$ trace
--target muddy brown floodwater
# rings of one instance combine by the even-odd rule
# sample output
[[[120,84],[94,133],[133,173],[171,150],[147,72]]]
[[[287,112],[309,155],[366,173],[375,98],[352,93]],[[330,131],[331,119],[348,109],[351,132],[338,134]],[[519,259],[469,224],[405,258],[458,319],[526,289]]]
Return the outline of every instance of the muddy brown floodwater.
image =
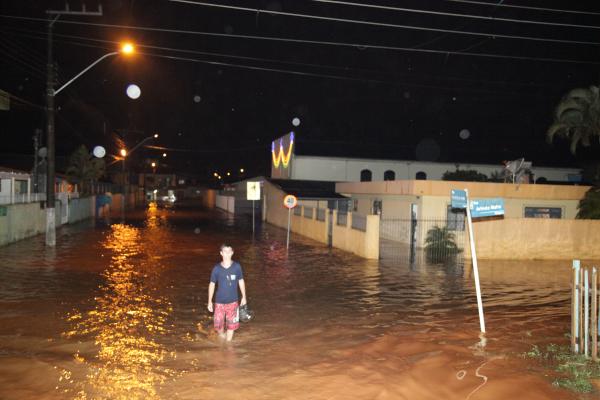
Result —
[[[401,261],[368,261],[293,234],[289,251],[285,248],[285,230],[266,225],[260,226],[253,240],[249,222],[233,219],[222,213],[191,208],[163,209],[152,207],[134,214],[122,225],[117,218],[110,223],[87,222],[59,230],[56,249],[45,248],[43,235],[0,248],[0,399],[350,399],[574,399],[578,396],[554,387],[532,361],[518,356],[534,344],[567,343],[565,335],[569,326],[569,262],[480,262],[480,274],[488,334],[484,346],[480,338],[474,286],[470,266],[409,265]],[[230,346],[219,343],[212,330],[210,316],[205,307],[210,269],[219,260],[218,246],[224,241],[232,243],[244,270],[249,302],[257,317],[241,327]]]

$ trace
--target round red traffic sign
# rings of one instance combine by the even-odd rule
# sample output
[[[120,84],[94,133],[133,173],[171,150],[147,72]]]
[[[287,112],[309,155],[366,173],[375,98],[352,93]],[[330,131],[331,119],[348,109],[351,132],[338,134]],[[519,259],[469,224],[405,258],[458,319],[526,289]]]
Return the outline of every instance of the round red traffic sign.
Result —
[[[286,195],[283,202],[285,207],[289,209],[291,209],[297,206],[297,199],[295,196],[291,195]]]

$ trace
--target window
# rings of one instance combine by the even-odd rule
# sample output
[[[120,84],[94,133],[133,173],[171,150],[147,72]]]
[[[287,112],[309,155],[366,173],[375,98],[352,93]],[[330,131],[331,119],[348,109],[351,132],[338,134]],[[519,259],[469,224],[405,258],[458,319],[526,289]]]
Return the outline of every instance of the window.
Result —
[[[427,174],[425,172],[421,171],[418,171],[415,176],[416,180],[427,180]]]
[[[373,201],[372,210],[372,214],[375,215],[381,215],[382,213],[382,200],[375,200]]]
[[[524,212],[524,218],[553,218],[558,219],[562,218],[562,208],[558,207],[525,207]]]
[[[384,173],[384,181],[391,181],[395,180],[395,172],[391,170],[386,170]]]
[[[466,215],[464,210],[460,209],[453,209],[450,204],[447,207],[447,226],[448,230],[457,231],[465,231],[465,217]]]
[[[538,184],[542,184],[547,183],[547,178],[543,177],[540,177],[536,179],[535,183]]]
[[[371,170],[365,169],[360,172],[360,181],[362,182],[371,181],[372,179],[372,172],[370,171]]]

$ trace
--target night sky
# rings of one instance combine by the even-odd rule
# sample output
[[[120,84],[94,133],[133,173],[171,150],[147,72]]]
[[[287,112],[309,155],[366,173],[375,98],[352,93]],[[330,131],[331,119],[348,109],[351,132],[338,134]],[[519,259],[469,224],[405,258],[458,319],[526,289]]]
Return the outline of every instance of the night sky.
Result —
[[[360,4],[409,9],[421,12],[387,8],[363,7],[335,1],[215,1],[205,3],[250,8],[254,11],[198,5],[176,1],[102,0],[103,17],[62,16],[54,27],[54,50],[59,78],[56,88],[101,56],[117,49],[119,41],[126,39],[136,42],[138,53],[132,57],[115,56],[102,61],[57,96],[57,156],[66,156],[80,144],[105,146],[109,154],[117,154],[119,137],[129,146],[158,131],[160,138],[152,144],[167,149],[168,157],[160,160],[160,170],[190,173],[209,180],[213,172],[246,170],[245,176],[269,174],[270,141],[295,129],[298,153],[355,157],[491,163],[523,157],[537,165],[574,166],[597,158],[598,145],[570,154],[566,140],[547,145],[544,133],[553,119],[553,108],[569,89],[598,84],[600,60],[600,2],[488,1],[481,5],[471,1],[379,1]],[[33,153],[32,135],[36,128],[44,129],[44,99],[46,75],[46,9],[64,9],[65,2],[29,2],[4,0],[0,7],[1,89],[11,93],[11,111],[0,111],[1,155]],[[128,83],[138,84],[143,94],[133,101],[124,94]],[[136,158],[159,158],[163,150],[142,148]],[[86,2],[88,11],[96,11],[99,1]],[[291,126],[294,116],[302,120],[298,129]],[[70,2],[71,10],[81,10],[80,2]],[[305,15],[305,17],[275,14],[268,11]],[[468,139],[458,135],[463,128],[469,131]],[[426,14],[421,11],[464,15]]]

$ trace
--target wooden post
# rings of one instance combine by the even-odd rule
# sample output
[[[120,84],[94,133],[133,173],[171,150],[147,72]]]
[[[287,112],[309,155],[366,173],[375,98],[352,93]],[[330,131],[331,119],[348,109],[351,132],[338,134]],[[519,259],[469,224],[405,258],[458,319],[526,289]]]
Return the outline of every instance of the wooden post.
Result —
[[[578,325],[577,316],[577,274],[579,274],[579,260],[573,260],[573,273],[571,277],[571,342],[571,352],[577,353],[577,337],[579,336],[579,332],[577,332],[577,323]]]
[[[593,361],[598,361],[598,303],[598,286],[597,271],[596,267],[593,267],[592,272],[592,314],[591,321],[592,327],[591,331],[592,333],[592,357]]]

